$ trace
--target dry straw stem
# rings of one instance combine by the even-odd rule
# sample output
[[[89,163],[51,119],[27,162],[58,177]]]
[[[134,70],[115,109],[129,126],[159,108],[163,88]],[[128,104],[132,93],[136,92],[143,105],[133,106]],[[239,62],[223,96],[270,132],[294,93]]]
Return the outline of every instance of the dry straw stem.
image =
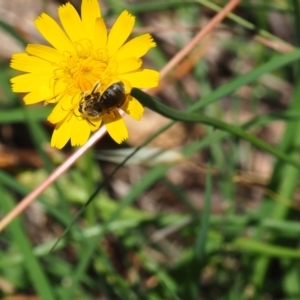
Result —
[[[105,135],[106,131],[105,127],[103,126],[90,138],[86,144],[81,147],[72,154],[58,167],[50,174],[48,178],[29,194],[18,203],[0,222],[0,232],[16,217],[24,211],[40,194],[64,173],[75,163],[77,159],[81,157],[87,150],[93,146]],[[241,0],[231,0],[201,31],[181,50],[171,59],[161,71],[161,78],[165,78],[167,74],[177,66],[182,60],[185,57],[189,54],[200,41],[203,37],[213,30],[226,16],[229,13],[239,4]]]
[[[151,90],[151,94],[155,94],[163,90],[169,84],[186,76],[199,60],[206,54],[210,47],[212,43],[212,39],[207,36],[204,42],[203,40],[200,47],[199,43],[189,54],[189,55],[184,58],[173,70],[172,75],[169,75],[167,79],[161,80],[159,86],[154,88]]]
[[[293,46],[286,43],[283,43],[279,41],[275,40],[274,41],[258,35],[256,35],[254,39],[259,42],[268,47],[279,52],[284,53],[288,53],[294,51],[295,49]]]
[[[297,211],[300,211],[300,205],[297,200],[293,199],[288,199],[283,197],[279,194],[271,190],[264,186],[266,183],[261,184],[261,182],[252,181],[239,175],[237,175],[232,178],[235,183],[239,183],[250,188],[259,192],[261,192],[265,195],[269,196],[272,199],[276,201],[281,204],[291,208]]]

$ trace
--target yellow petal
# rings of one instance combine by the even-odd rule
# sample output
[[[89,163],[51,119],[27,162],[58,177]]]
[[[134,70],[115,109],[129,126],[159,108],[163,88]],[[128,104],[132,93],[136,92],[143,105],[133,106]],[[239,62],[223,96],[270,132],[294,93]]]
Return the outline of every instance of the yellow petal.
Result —
[[[150,49],[156,46],[156,44],[153,40],[152,36],[149,34],[145,34],[143,35],[142,35],[132,39],[125,44],[120,48],[116,54],[116,58],[119,60],[129,57],[133,56],[133,55],[138,58],[139,58],[145,55],[149,50]]]
[[[90,120],[89,120],[90,130],[93,132],[99,129],[100,126],[102,122],[102,117],[99,117],[101,118]]]
[[[123,84],[124,84],[125,94],[128,95],[131,93],[132,87],[130,83],[131,82],[129,82],[126,80],[122,80]],[[122,81],[119,79],[119,77],[117,81]]]
[[[125,73],[129,72],[134,71],[140,68],[142,64],[142,60],[138,58],[133,57],[129,57],[129,58],[124,59],[118,62],[118,66],[117,71],[120,75],[120,73]]]
[[[23,99],[26,105],[38,103],[37,102],[45,101],[53,103],[56,103],[62,96],[63,98],[63,94],[66,89],[66,85],[65,83],[61,81],[54,81],[52,86],[48,80],[41,85],[38,85],[26,95]],[[16,89],[14,83],[13,85],[13,92]]]
[[[97,18],[101,18],[101,12],[98,0],[83,0],[81,6],[81,16],[86,35],[91,41],[93,41],[95,29],[95,21]]]
[[[54,97],[53,92],[53,90],[47,86],[42,86],[37,89],[32,91],[26,95],[23,99],[26,105],[33,104],[50,99]]]
[[[48,73],[42,74],[44,73],[27,73],[29,74],[24,74],[11,78],[12,88],[13,92],[30,92],[37,89],[37,87],[41,86],[45,86],[50,84],[53,74]]]
[[[63,109],[63,108],[60,102],[54,107],[54,108],[51,113],[48,117],[47,119],[50,123],[55,124],[61,122],[70,112],[70,111]]]
[[[89,130],[93,132],[99,129],[100,126],[102,122],[102,116],[101,116],[97,118],[92,118],[84,117],[84,115],[78,111],[78,107],[74,110],[74,114],[81,117],[78,117],[78,119],[82,120],[88,124],[89,126]]]
[[[62,80],[55,80],[55,78],[54,77],[51,83],[51,87],[53,90],[53,95],[59,97],[63,96],[64,95],[67,88],[67,83]],[[50,84],[48,81],[48,85],[50,86]]]
[[[107,43],[107,30],[106,25],[103,19],[104,18],[97,18],[96,21],[97,22],[93,25],[95,26],[94,33],[94,41],[95,49],[98,49],[105,48]]]
[[[86,143],[89,137],[91,132],[90,127],[87,121],[82,119],[76,118],[76,120],[75,120],[72,128],[71,139],[71,145],[74,146],[80,146]]]
[[[51,17],[44,13],[39,17],[34,21],[34,22],[36,26],[39,31],[50,44],[62,53],[66,52],[67,51],[74,53],[76,52],[72,43],[68,38],[65,33],[55,21]]]
[[[56,124],[51,140],[51,147],[55,147],[59,149],[63,148],[71,137],[72,128],[75,121],[75,116],[71,113],[68,114],[63,120]]]
[[[121,108],[124,111],[134,119],[139,121],[143,115],[144,113],[144,108],[140,103],[140,102],[133,97],[129,95],[127,98],[127,100]]]
[[[44,45],[34,44],[28,44],[26,48],[26,52],[30,54],[41,58],[44,60],[51,62],[60,62],[63,58],[62,54],[55,49]]]
[[[128,138],[128,132],[125,123],[117,109],[116,109],[108,113],[103,115],[103,121],[110,136],[119,144]]]
[[[25,53],[17,53],[12,55],[12,59],[10,65],[12,68],[25,72],[42,72],[46,70],[49,72],[54,71],[54,69],[49,62],[46,61],[34,56],[31,56]]]
[[[111,56],[114,55],[127,39],[131,33],[134,25],[135,19],[136,18],[127,12],[129,11],[123,11],[114,24],[110,32],[109,31],[107,46],[109,55]]]
[[[67,111],[74,111],[74,110],[78,104],[82,96],[80,92],[77,92],[79,93],[73,95],[73,94],[64,93],[59,95],[59,99],[58,99],[61,106],[62,110]],[[80,115],[79,111],[78,114],[76,113],[78,115]]]
[[[61,5],[58,9],[58,11],[59,17],[64,29],[72,42],[76,42],[85,38],[85,34],[82,22],[75,8],[68,2],[64,5]]]
[[[39,91],[33,91],[29,93],[24,96],[23,100],[26,105],[30,105],[35,104],[41,102],[45,100],[45,97],[44,100],[41,96]]]
[[[33,87],[32,88],[29,94],[26,95],[23,99],[26,105],[30,104],[34,104],[38,102],[45,101],[55,103],[62,97],[65,97],[63,93],[66,89],[66,83],[65,83],[61,81],[53,81],[52,79],[52,86],[50,80],[45,80]],[[16,92],[21,92],[17,90],[23,88],[22,84],[13,84],[12,86],[12,90]],[[68,107],[70,107],[70,103],[69,101]],[[73,97],[70,98],[73,99]]]
[[[103,85],[107,85],[109,81],[111,81],[117,72],[118,63],[114,60],[110,60],[109,64],[108,65],[104,71],[101,75],[100,82],[101,80],[101,85],[100,87],[102,90],[103,86]]]
[[[128,73],[123,74],[119,74],[118,77],[123,80],[123,79],[129,81],[132,87],[143,88],[147,88],[156,87],[158,84],[159,79],[160,75],[157,71],[149,69],[142,69]]]

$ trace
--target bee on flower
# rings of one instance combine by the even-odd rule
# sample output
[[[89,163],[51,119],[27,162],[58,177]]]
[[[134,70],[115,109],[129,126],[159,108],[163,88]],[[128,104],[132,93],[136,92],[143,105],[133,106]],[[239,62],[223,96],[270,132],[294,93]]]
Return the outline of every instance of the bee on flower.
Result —
[[[132,88],[150,88],[158,85],[159,77],[159,72],[149,69],[142,68],[142,57],[152,48],[156,46],[150,34],[144,34],[127,41],[135,23],[135,17],[125,11],[120,14],[109,32],[101,15],[100,7],[97,0],[82,0],[80,17],[74,7],[69,3],[59,7],[58,12],[62,27],[58,25],[54,19],[44,13],[34,21],[37,28],[51,46],[36,44],[30,44],[25,48],[26,53],[17,53],[12,56],[11,67],[27,73],[11,78],[13,92],[27,93],[24,98],[25,104],[34,104],[42,101],[46,104],[56,104],[48,117],[48,121],[56,125],[51,140],[51,146],[61,149],[70,140],[72,146],[79,146],[85,144],[91,133],[97,130],[103,122],[110,135],[118,144],[128,138],[128,131],[119,111],[121,109],[136,120],[140,120],[144,112],[144,108],[130,93]]]

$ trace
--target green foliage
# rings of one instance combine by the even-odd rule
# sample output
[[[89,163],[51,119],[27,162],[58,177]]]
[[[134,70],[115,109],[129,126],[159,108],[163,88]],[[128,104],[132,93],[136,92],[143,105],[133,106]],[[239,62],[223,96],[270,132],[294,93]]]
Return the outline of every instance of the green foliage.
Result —
[[[234,56],[233,66],[225,80],[221,75],[224,66],[213,66],[204,58],[196,64],[189,74],[197,84],[200,99],[194,100],[181,79],[171,84],[180,96],[180,110],[163,103],[162,96],[153,97],[135,88],[132,93],[143,105],[172,120],[136,148],[116,149],[112,152],[93,149],[87,153],[65,174],[41,195],[28,211],[14,221],[0,235],[0,299],[16,294],[37,295],[41,299],[106,299],[151,300],[172,299],[179,300],[218,299],[222,300],[273,299],[300,299],[300,284],[299,207],[294,200],[299,196],[300,100],[300,48],[300,14],[298,1],[279,1],[267,2],[243,1],[238,12],[231,14],[225,22],[226,30],[234,32],[233,36],[213,42]],[[16,75],[9,68],[9,60],[2,59],[0,78],[0,124],[2,144],[9,149],[28,150],[40,159],[39,166],[9,165],[0,170],[0,216],[4,215],[16,205],[18,201],[47,177],[65,158],[66,152],[50,151],[47,146],[51,133],[44,121],[49,112],[48,106],[23,107],[17,96],[10,91],[9,78]],[[146,26],[145,16],[188,21],[188,26],[199,25],[198,14],[204,16],[208,8],[217,11],[228,1],[181,1],[177,0],[159,1],[140,1],[130,5],[123,1],[109,0],[107,16],[114,16],[122,10],[127,9],[138,17],[138,24]],[[273,11],[292,20],[291,36],[295,36],[295,51],[280,54],[251,39],[254,33],[265,39],[285,44],[275,34],[268,32],[268,21]],[[191,137],[177,149],[161,150],[148,148],[148,144],[178,121],[201,125],[201,138]],[[246,175],[260,153],[268,162],[268,180],[250,181]],[[152,64],[161,69],[168,61],[168,42],[155,36],[158,46],[149,55]],[[292,92],[283,105],[278,87],[265,84],[266,77],[290,87]],[[271,144],[262,131],[277,123],[282,125],[278,142]],[[18,31],[1,20],[0,27],[21,44],[26,44]],[[17,139],[12,141],[7,137],[11,131],[23,135],[28,139],[25,145]],[[251,118],[239,123],[243,105],[247,105]],[[174,169],[182,176],[189,176],[179,185],[170,174]],[[179,37],[172,46],[178,51],[184,42],[184,36]],[[251,96],[246,101],[240,91],[244,88],[251,88]],[[239,66],[247,65],[247,60],[251,60],[251,69],[241,73]],[[99,163],[98,156],[116,164]],[[197,186],[189,185],[189,180],[197,182]],[[245,19],[250,15],[251,22]]]

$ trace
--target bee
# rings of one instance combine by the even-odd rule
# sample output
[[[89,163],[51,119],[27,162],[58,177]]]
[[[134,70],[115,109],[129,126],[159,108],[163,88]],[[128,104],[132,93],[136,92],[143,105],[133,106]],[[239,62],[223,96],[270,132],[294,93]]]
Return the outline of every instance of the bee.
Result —
[[[91,92],[92,93],[85,93],[79,103],[79,107],[78,111],[87,117],[92,119],[100,117],[103,113],[108,113],[114,109],[121,107],[125,103],[126,99],[125,88],[123,82],[119,81],[111,85],[101,94],[98,90],[100,86],[100,82],[96,83]]]

